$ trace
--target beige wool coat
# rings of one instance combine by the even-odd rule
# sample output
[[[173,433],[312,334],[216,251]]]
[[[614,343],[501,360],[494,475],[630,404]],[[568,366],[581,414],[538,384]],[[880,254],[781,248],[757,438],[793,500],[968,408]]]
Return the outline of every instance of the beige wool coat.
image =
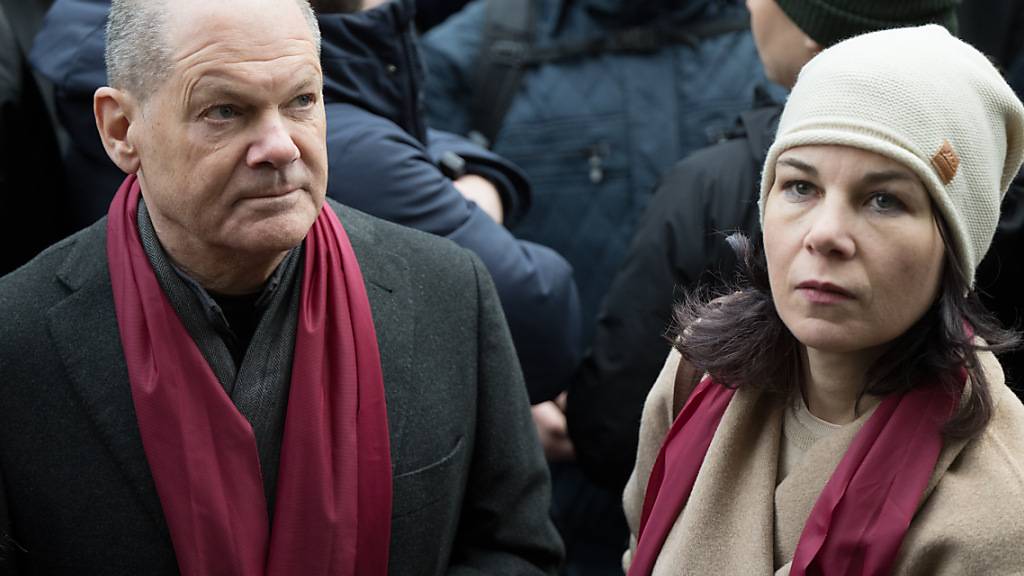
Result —
[[[805,522],[817,498],[870,412],[813,445],[784,481],[776,487],[777,470],[784,402],[748,388],[736,392],[724,415],[699,472],[689,500],[669,533],[653,571],[653,576],[706,575],[789,575],[790,563]],[[902,544],[893,574],[943,576],[1024,574],[1024,407],[1004,382],[1002,370],[993,354],[983,353],[982,364],[992,388],[994,415],[986,429],[973,440],[949,442],[944,446],[921,503]],[[643,414],[638,455],[634,471],[624,493],[624,507],[631,531],[631,544],[622,561],[627,571],[635,547],[644,495],[650,473],[673,419],[674,383],[681,356],[673,350],[647,399]]]

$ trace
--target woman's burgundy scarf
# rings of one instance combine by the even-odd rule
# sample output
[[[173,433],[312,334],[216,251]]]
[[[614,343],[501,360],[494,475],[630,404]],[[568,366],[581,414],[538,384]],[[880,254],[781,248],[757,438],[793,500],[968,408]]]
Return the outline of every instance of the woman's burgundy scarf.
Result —
[[[854,576],[889,574],[904,536],[919,505],[942,448],[941,429],[958,404],[959,396],[936,386],[922,386],[905,393],[887,396],[860,430],[815,503],[798,542],[790,572],[791,576],[814,574]],[[736,390],[716,383],[706,375],[690,396],[668,433],[651,472],[643,505],[637,545],[628,576],[649,576],[669,533],[688,500],[715,432]]]
[[[345,231],[330,207],[324,206],[306,238],[299,313],[272,528],[269,523],[253,428],[230,400],[161,289],[139,239],[136,214],[141,187],[133,174],[121,186],[108,210],[107,252],[117,318],[141,437],[182,575],[383,575],[387,573],[392,493],[388,428],[380,358],[368,299],[358,264]]]

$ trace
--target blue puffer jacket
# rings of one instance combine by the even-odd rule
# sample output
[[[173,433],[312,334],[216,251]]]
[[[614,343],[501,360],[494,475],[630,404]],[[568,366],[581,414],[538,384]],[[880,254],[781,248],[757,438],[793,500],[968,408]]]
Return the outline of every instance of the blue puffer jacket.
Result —
[[[583,305],[584,330],[589,341],[599,304],[623,258],[638,219],[663,171],[691,152],[710,143],[731,127],[739,113],[753,106],[754,86],[766,81],[749,30],[722,34],[704,40],[696,47],[677,43],[646,54],[611,54],[541,65],[527,71],[492,148],[524,169],[533,186],[533,209],[513,230],[520,236],[551,246],[567,257],[574,267]],[[740,0],[540,0],[537,18],[537,45],[589,37],[658,20],[683,26],[723,19],[743,18],[746,12]],[[482,43],[486,0],[477,0],[423,37],[422,45],[427,74],[426,103],[429,125],[458,133],[467,133],[476,59]]]
[[[366,13],[320,15],[330,178],[327,193],[338,201],[381,218],[446,237],[478,254],[494,279],[512,333],[533,403],[549,399],[563,390],[580,356],[580,308],[570,265],[551,249],[517,239],[459,193],[438,166],[436,159],[446,151],[454,151],[465,159],[467,172],[479,174],[498,184],[508,222],[520,217],[529,205],[529,189],[521,172],[509,162],[454,135],[426,130],[421,112],[420,93],[421,67],[412,31],[413,0],[398,0]],[[110,0],[57,0],[49,13],[32,50],[33,65],[55,83],[62,118],[72,137],[71,180],[81,184],[80,201],[101,215],[124,175],[105,157],[90,112],[92,93],[107,82],[103,62],[104,28]]]

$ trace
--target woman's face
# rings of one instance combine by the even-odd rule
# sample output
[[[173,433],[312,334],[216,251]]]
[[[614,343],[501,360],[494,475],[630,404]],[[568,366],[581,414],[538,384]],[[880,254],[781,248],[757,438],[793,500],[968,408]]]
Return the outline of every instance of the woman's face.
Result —
[[[844,353],[875,350],[901,335],[920,318],[938,296],[945,249],[936,222],[928,192],[918,177],[902,164],[875,153],[844,146],[804,146],[786,150],[777,160],[775,181],[765,201],[764,241],[773,300],[782,320],[797,339],[807,347],[825,352]]]

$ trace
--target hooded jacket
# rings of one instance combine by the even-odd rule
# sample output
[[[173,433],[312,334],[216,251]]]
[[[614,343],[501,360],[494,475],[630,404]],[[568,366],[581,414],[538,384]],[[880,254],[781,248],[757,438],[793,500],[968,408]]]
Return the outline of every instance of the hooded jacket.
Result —
[[[325,14],[318,17],[321,30],[329,170],[328,195],[342,203],[387,220],[448,238],[478,254],[494,280],[512,333],[533,403],[549,399],[563,390],[580,356],[578,299],[570,265],[551,249],[519,240],[460,194],[436,162],[444,152],[453,151],[465,160],[466,172],[482,175],[498,187],[508,222],[513,222],[529,208],[529,188],[520,170],[500,157],[455,136],[426,129],[421,110],[421,69],[411,23],[414,11],[413,0],[397,0],[370,11],[353,14]],[[107,83],[103,58],[108,0],[58,0],[50,11],[32,50],[32,63],[56,84],[59,112],[73,140],[66,158],[80,225],[102,215],[123,175],[108,159],[96,132],[91,108],[92,92]]]

